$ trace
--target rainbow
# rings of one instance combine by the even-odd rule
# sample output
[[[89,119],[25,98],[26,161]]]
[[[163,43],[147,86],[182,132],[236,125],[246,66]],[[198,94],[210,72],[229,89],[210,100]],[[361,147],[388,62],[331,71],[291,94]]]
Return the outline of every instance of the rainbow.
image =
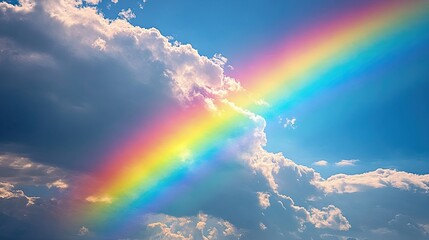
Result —
[[[75,214],[73,218],[92,223],[100,228],[121,221],[135,213],[155,211],[159,208],[204,180],[216,182],[216,179],[210,179],[211,172],[216,171],[219,159],[239,148],[245,132],[249,117],[239,113],[226,102],[218,101],[218,112],[210,112],[204,106],[196,105],[181,110],[173,109],[164,110],[152,120],[153,124],[145,125],[135,131],[133,135],[110,151],[104,162],[104,166],[94,174],[96,181],[89,183],[78,189],[76,195],[87,202]],[[426,28],[429,18],[429,3],[422,1],[383,1],[339,16],[298,33],[292,37],[287,37],[260,53],[239,68],[244,70],[237,76],[246,90],[229,96],[228,101],[243,109],[247,109],[267,117],[273,117],[288,107],[287,102],[292,98],[306,99],[316,93],[338,85],[356,78],[344,77],[346,73],[354,76],[363,74],[397,46],[408,47],[406,37],[394,39],[395,34]],[[256,100],[264,100],[270,107],[258,105]]]
[[[288,99],[299,98],[307,98],[316,92],[322,91],[324,87],[330,88],[350,79],[341,78],[341,74],[348,73],[358,74],[364,73],[366,69],[400,46],[408,47],[412,39],[402,37],[395,39],[396,34],[405,32],[409,30],[424,30],[428,17],[428,3],[424,1],[381,1],[383,2],[337,16],[330,21],[322,22],[291,37],[286,37],[268,50],[264,50],[238,69],[246,69],[243,73],[238,74],[237,78],[242,79],[245,89],[249,89],[247,96],[232,97],[232,101],[241,106],[245,106],[255,111],[267,114],[266,109],[255,106],[251,99],[258,99],[263,100],[274,107],[271,112],[283,108]]]

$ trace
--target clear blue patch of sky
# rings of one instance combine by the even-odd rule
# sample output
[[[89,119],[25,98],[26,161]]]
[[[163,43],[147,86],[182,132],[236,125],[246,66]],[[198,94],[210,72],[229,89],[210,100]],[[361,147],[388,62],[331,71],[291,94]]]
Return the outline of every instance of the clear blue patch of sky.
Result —
[[[200,53],[209,57],[216,53],[220,53],[229,58],[232,65],[239,64],[253,54],[253,50],[262,49],[279,38],[283,38],[285,34],[290,34],[301,29],[312,25],[323,19],[331,17],[333,13],[346,9],[357,7],[371,1],[337,1],[333,0],[321,1],[301,1],[295,0],[291,1],[277,0],[270,1],[256,0],[236,1],[224,0],[210,1],[188,0],[182,1],[148,0],[145,4],[143,10],[138,7],[138,3],[142,3],[142,0],[132,1],[119,0],[117,5],[105,0],[100,5],[100,9],[107,18],[115,19],[120,10],[129,8],[137,15],[135,19],[130,20],[132,24],[147,27],[154,27],[160,30],[163,35],[172,36],[179,42],[192,44]]]

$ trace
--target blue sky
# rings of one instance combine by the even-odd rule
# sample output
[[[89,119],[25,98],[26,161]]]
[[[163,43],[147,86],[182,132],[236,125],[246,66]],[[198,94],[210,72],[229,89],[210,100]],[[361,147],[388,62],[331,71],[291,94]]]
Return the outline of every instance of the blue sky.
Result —
[[[169,180],[187,176],[192,180],[170,184],[162,180],[148,193],[158,196],[151,202],[130,201],[128,206],[118,209],[114,197],[100,195],[96,188],[82,195],[82,188],[106,181],[96,172],[109,164],[109,155],[141,128],[156,129],[155,119],[166,109],[186,114],[190,107],[200,106],[210,117],[227,103],[233,105],[229,96],[239,90],[239,72],[246,72],[246,63],[278,43],[322,22],[368,6],[375,1],[334,1],[262,0],[210,1],[120,0],[116,1],[24,0],[0,2],[0,239],[197,239],[330,239],[341,240],[386,239],[429,239],[429,105],[429,46],[429,31],[423,27],[411,26],[382,37],[356,56],[368,64],[356,66],[353,58],[320,77],[321,84],[328,85],[313,94],[289,100],[281,112],[262,114],[240,107],[231,109],[242,118],[220,141],[228,146],[227,150],[207,147],[216,154],[199,153],[201,165],[184,165],[177,173],[164,177]],[[96,212],[94,219],[86,219],[86,209],[99,209],[120,214],[104,219],[104,211]],[[147,194],[130,189],[123,198],[145,199]],[[424,27],[429,21],[426,15],[416,22]]]

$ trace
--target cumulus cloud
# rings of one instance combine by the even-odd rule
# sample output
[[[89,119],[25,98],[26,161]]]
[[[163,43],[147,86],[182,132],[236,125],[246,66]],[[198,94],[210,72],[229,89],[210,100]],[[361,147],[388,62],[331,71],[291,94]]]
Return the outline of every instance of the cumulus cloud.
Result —
[[[411,190],[429,192],[429,174],[421,175],[390,169],[378,169],[374,171],[361,174],[350,175],[342,174],[333,175],[325,180],[318,180],[313,182],[327,193],[350,193],[362,191],[373,188],[383,188],[388,187],[397,188],[403,190]]]
[[[102,146],[114,140],[104,137],[123,132],[123,126],[131,126],[149,121],[149,116],[163,108],[180,107],[198,102],[216,110],[217,99],[222,98],[229,92],[240,89],[239,83],[230,77],[225,76],[218,60],[225,61],[220,55],[215,60],[200,55],[191,45],[173,44],[156,29],[146,29],[134,26],[121,19],[111,20],[106,19],[93,8],[83,7],[77,2],[64,0],[60,1],[43,0],[38,2],[26,1],[17,6],[2,2],[0,22],[2,33],[0,41],[0,74],[2,80],[0,84],[0,96],[2,116],[9,116],[1,121],[0,131],[4,134],[0,137],[0,151],[23,152],[36,161],[76,168],[86,168],[95,161],[91,160],[95,152],[102,151]],[[32,33],[32,42],[28,41],[14,30],[19,25],[24,30]],[[31,117],[33,121],[22,121]]]
[[[316,179],[321,179],[320,175],[310,168],[297,164],[286,158],[280,153],[276,154],[270,153],[259,147],[249,160],[251,165],[256,170],[261,172],[268,181],[272,191],[277,195],[277,201],[285,211],[289,209],[295,214],[302,232],[305,223],[311,223],[317,228],[327,228],[339,230],[349,230],[350,224],[342,214],[341,210],[334,206],[330,205],[321,209],[313,208],[306,208],[298,205],[291,197],[284,193],[292,193],[291,184],[292,182],[296,189],[302,195],[309,194],[317,194],[317,187],[313,185],[312,181]],[[266,203],[265,194],[257,194],[262,207],[261,200],[263,204]],[[294,179],[291,181],[287,180]]]
[[[314,169],[297,164],[286,158],[280,153],[276,154],[270,153],[260,148],[249,160],[252,167],[260,172],[265,176],[274,192],[281,193],[283,180],[287,175],[294,174],[297,181],[296,186],[303,184],[308,184],[299,188],[301,189],[308,188],[308,193],[320,190],[326,193],[349,193],[363,191],[373,188],[381,188],[388,187],[397,188],[403,190],[418,190],[424,192],[429,192],[429,174],[422,175],[404,172],[391,169],[379,169],[366,173],[350,175],[344,174],[336,174],[324,180]],[[282,174],[287,169],[289,174]],[[315,187],[311,191],[311,186]]]
[[[334,175],[324,180],[314,169],[299,165],[284,157],[281,153],[275,154],[267,152],[263,149],[259,147],[248,160],[253,169],[261,173],[267,180],[269,185],[275,194],[281,198],[289,200],[289,204],[282,203],[283,208],[290,206],[296,214],[300,213],[301,219],[311,223],[317,228],[328,228],[343,231],[351,228],[351,224],[346,217],[342,215],[342,210],[330,203],[328,207],[316,208],[309,207],[305,208],[300,206],[291,198],[296,199],[303,203],[308,200],[321,202],[326,196],[326,194],[339,194],[368,191],[372,189],[385,188],[394,188],[416,192],[428,193],[428,186],[429,175],[419,175],[396,170],[380,169],[367,173],[351,175],[343,174]],[[292,198],[286,196],[286,194],[293,196]]]
[[[343,231],[348,231],[351,227],[351,226],[348,221],[342,214],[341,210],[334,206],[332,205],[328,205],[330,206],[324,207],[321,209],[312,208],[310,211],[310,221],[314,224],[316,228],[328,228],[335,229]]]
[[[356,160],[352,159],[354,160],[341,160],[340,162],[336,162],[335,165],[340,167],[349,166],[355,166],[355,163],[359,161],[360,160]]]
[[[287,171],[292,174],[291,178],[295,178],[295,180],[301,178],[307,178],[307,181],[303,181],[308,183],[311,180],[316,176],[320,176],[312,170],[314,169],[301,165],[297,164],[291,160],[286,158],[280,153],[270,153],[263,149],[261,145],[255,147],[256,148],[252,155],[247,158],[251,167],[256,170],[260,171],[264,175],[273,191],[276,193],[279,193],[279,185],[278,181],[284,176],[283,171]],[[261,139],[265,139],[262,136]]]
[[[329,163],[325,160],[322,160],[312,163],[317,166],[327,166],[328,164]]]

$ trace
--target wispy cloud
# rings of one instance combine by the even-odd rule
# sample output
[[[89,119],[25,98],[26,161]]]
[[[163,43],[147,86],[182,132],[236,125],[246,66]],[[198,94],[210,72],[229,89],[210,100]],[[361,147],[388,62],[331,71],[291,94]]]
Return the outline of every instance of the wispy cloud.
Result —
[[[136,16],[129,7],[127,10],[123,9],[119,12],[118,16],[124,19],[129,20],[135,18],[136,18]]]
[[[355,166],[355,163],[359,161],[360,160],[353,159],[351,160],[342,160],[338,162],[335,163],[335,165],[340,167],[349,166]]]
[[[329,163],[325,160],[319,160],[321,161],[314,162],[313,165],[320,166],[327,166],[328,164]]]
[[[295,117],[289,118],[288,117],[284,118],[283,119],[280,115],[279,119],[279,123],[284,125],[282,126],[285,128],[297,129],[296,128],[296,123],[297,119]]]

